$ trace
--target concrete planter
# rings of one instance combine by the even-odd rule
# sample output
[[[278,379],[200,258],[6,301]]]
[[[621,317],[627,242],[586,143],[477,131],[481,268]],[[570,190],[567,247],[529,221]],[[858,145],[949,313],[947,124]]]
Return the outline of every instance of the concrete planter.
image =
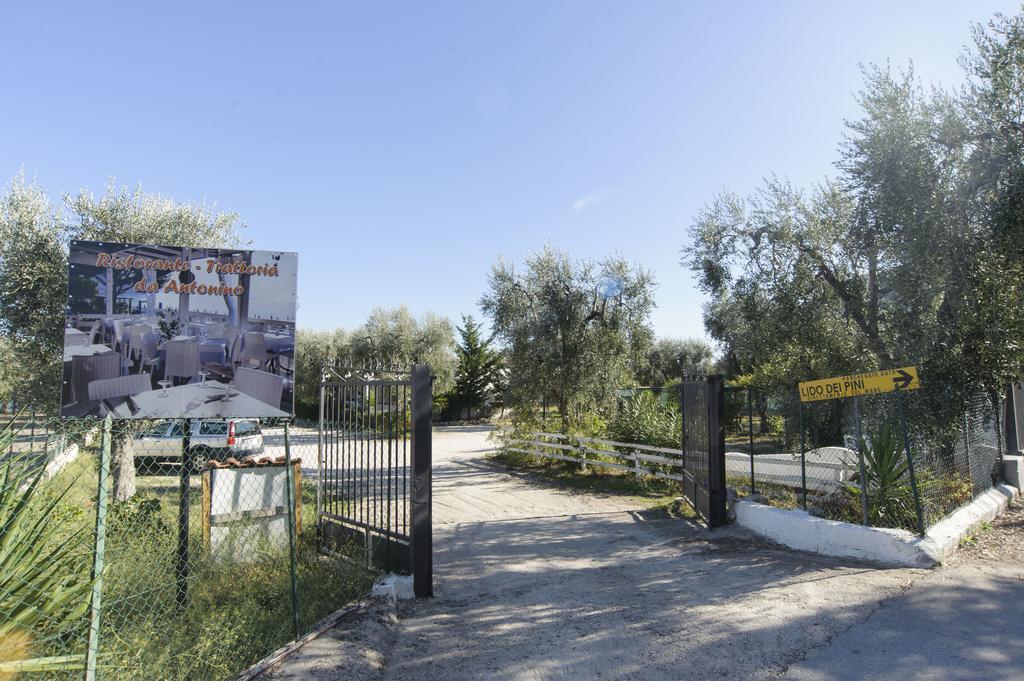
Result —
[[[815,517],[802,510],[785,510],[749,501],[740,501],[735,504],[736,523],[774,541],[792,548],[826,555],[855,558],[892,565],[916,567],[931,567],[940,563],[958,547],[960,540],[1003,511],[1011,501],[1019,496],[1019,489],[1008,485],[1000,485],[983,494],[930,528],[926,536],[920,537],[905,530],[869,527]]]

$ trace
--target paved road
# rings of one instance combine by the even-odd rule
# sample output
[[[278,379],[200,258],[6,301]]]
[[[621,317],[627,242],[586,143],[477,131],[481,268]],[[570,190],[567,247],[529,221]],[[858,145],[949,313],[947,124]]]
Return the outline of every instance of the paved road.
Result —
[[[972,583],[972,592],[960,590],[958,573],[892,569],[786,551],[733,528],[711,532],[689,523],[645,512],[646,500],[556,490],[543,481],[509,472],[485,458],[491,448],[485,428],[457,428],[435,432],[435,547],[436,599],[411,605],[396,618],[374,608],[308,645],[268,676],[280,679],[382,679],[431,681],[469,679],[828,679],[885,678],[862,675],[866,660],[882,649],[894,658],[891,678],[953,679],[973,676],[915,675],[914,655],[923,656],[928,649],[899,645],[901,632],[917,626],[916,646],[930,636],[933,649],[943,632],[944,598],[957,595],[956,607],[976,610],[972,626],[979,627],[984,615],[1003,612],[984,632],[985,649],[975,649],[968,668],[978,670],[979,658],[1020,663],[1018,651],[1000,659],[994,651],[1015,632],[1008,609],[1000,611],[1002,582]],[[963,644],[964,632],[950,631]]]

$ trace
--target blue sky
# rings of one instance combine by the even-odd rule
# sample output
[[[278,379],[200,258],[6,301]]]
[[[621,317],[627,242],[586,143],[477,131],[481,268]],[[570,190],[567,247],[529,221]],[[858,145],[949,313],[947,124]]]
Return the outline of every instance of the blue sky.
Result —
[[[913,63],[921,79],[952,84],[962,80],[956,58],[969,40],[969,23],[1019,9],[1015,2],[679,2],[256,3],[17,3],[6,7],[0,26],[2,101],[0,108],[0,180],[24,170],[56,198],[83,187],[100,194],[110,178],[184,201],[201,201],[241,213],[255,248],[299,251],[299,326],[354,327],[376,306],[407,305],[414,313],[475,314],[491,262],[500,255],[517,261],[549,241],[581,258],[618,253],[651,269],[659,283],[654,323],[658,335],[702,335],[701,297],[678,258],[694,214],[721,188],[749,192],[772,172],[806,185],[831,173],[844,118],[855,116],[860,62]]]

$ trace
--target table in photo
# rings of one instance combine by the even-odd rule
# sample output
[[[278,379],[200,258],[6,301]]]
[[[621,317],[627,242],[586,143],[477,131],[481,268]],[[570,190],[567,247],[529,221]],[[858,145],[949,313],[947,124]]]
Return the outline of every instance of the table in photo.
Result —
[[[105,345],[99,344],[65,346],[63,353],[63,359],[64,363],[68,363],[72,361],[73,357],[78,356],[90,356],[100,354],[106,352],[111,352],[111,348]]]
[[[125,349],[129,345],[130,337],[130,327],[137,324],[148,324],[156,330],[159,320],[152,318],[135,317],[131,318],[115,319],[113,323],[113,344],[118,347]]]
[[[268,352],[283,353],[289,352],[294,350],[294,336],[289,334],[264,333],[265,347]]]
[[[209,339],[201,341],[195,336],[177,336],[172,339],[174,341],[199,341],[200,362],[202,366],[211,365],[228,366],[228,347],[227,342],[223,339]],[[166,341],[159,347],[159,355],[161,362],[166,361]]]
[[[65,335],[64,346],[85,346],[89,344],[89,336],[86,332],[73,328],[65,328],[64,333]]]
[[[207,381],[203,383],[195,383],[144,392],[129,398],[133,418],[216,418],[255,417],[268,418],[289,416],[286,412],[258,400],[248,395],[234,391],[230,399],[225,399],[227,392],[227,385],[218,381]]]
[[[270,357],[269,369],[274,373],[280,373],[282,366],[281,357],[289,358],[289,364],[283,368],[290,373],[290,359],[294,353],[294,336],[290,334],[264,333],[265,345],[266,350]]]

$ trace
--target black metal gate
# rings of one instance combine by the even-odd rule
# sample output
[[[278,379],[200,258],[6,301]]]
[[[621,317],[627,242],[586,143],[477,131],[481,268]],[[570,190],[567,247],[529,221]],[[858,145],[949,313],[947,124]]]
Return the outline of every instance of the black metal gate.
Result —
[[[726,504],[724,420],[724,378],[720,375],[705,376],[684,376],[681,386],[680,398],[682,417],[683,487],[685,495],[711,528],[722,526],[727,523]]]
[[[401,371],[325,366],[321,375],[317,525],[321,550],[327,551],[354,540],[364,547],[367,562],[387,571],[413,575],[416,596],[432,596],[431,457],[431,373],[428,365],[414,365],[410,371]]]

